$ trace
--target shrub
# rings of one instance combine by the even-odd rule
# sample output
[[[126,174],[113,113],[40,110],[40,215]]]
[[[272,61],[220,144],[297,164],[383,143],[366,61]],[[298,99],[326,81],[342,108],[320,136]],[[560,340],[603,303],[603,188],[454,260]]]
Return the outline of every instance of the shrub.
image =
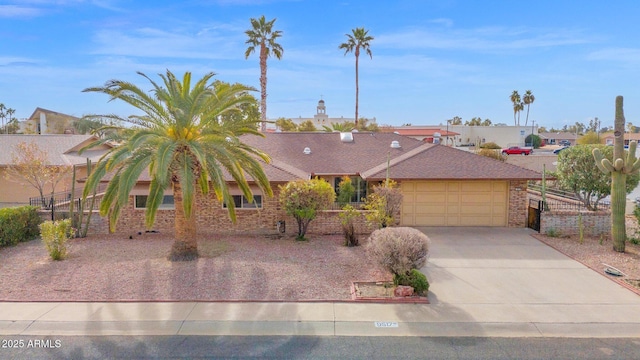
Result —
[[[546,235],[550,237],[559,237],[561,235],[560,231],[555,229],[556,228],[550,228],[546,230]]]
[[[373,188],[373,193],[369,194],[365,200],[364,209],[371,211],[365,216],[368,222],[376,225],[380,228],[384,228],[395,224],[395,215],[400,212],[400,208],[402,203],[402,194],[395,181],[389,180],[384,183]]]
[[[292,181],[280,187],[280,201],[286,213],[292,216],[296,219],[298,226],[298,231],[297,240],[305,240],[304,236],[307,230],[309,224],[316,216],[318,211],[327,209],[335,200],[335,193],[332,187],[325,179],[316,179]]]
[[[387,228],[379,229],[373,232],[370,237],[367,246],[367,254],[380,266],[394,275],[408,275],[412,269],[418,269],[422,267],[426,264],[428,253],[429,238],[423,233],[416,229],[405,227],[399,227],[395,228]]]
[[[0,209],[0,246],[14,245],[20,242],[28,241],[37,237],[39,233],[38,225],[43,221],[37,212],[37,207],[27,206],[22,207],[6,208]]]
[[[70,219],[64,219],[66,220],[52,221],[46,221],[40,225],[41,236],[44,243],[50,256],[54,260],[61,260],[65,258],[67,254],[67,242],[72,236],[74,229],[72,228]]]
[[[503,162],[506,161],[506,156],[501,154],[500,152],[493,149],[481,149],[475,153],[479,155],[487,157],[498,160]]]
[[[499,145],[494,142],[486,142],[488,143],[481,144],[480,147],[482,149],[502,149]]]
[[[399,285],[411,286],[418,295],[423,295],[427,293],[429,288],[429,284],[427,279],[425,275],[416,269],[412,269],[408,274],[400,274],[394,275],[394,285],[398,286]]]
[[[358,211],[354,209],[352,205],[346,205],[343,210],[339,215],[343,231],[345,238],[345,246],[351,247],[359,245],[359,241],[357,236],[355,232],[355,227],[354,220],[360,215]]]

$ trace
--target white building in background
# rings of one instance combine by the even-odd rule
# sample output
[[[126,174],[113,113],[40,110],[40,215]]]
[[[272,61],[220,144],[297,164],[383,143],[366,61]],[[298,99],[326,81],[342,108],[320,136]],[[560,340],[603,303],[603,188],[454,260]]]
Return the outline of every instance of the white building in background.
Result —
[[[532,134],[538,135],[538,128],[529,126],[479,126],[457,125],[441,125],[404,126],[387,128],[386,131],[391,131],[420,140],[428,142],[434,142],[434,134],[438,133],[439,143],[457,147],[468,147],[490,142],[494,142],[503,148],[511,146],[531,146],[525,143],[525,139]]]
[[[479,143],[494,142],[502,147],[517,146],[531,146],[525,143],[525,139],[531,134],[538,135],[538,128],[531,126],[477,126],[455,125],[449,125],[448,129],[459,134],[454,137],[453,142],[454,146],[462,146]],[[446,127],[440,127],[443,129]]]
[[[286,118],[292,120],[296,125],[300,125],[302,123],[306,121],[311,120],[316,128],[317,130],[322,130],[324,125],[331,128],[332,124],[349,122],[354,123],[354,118],[341,117],[337,118],[332,118],[327,114],[326,109],[325,101],[321,99],[318,102],[316,110],[316,114],[312,117],[304,117],[300,116],[296,118]],[[365,118],[369,124],[376,123],[376,118],[374,117],[372,118]],[[267,129],[277,129],[274,123],[267,123]],[[269,119],[269,121],[275,122],[277,118],[275,119]]]

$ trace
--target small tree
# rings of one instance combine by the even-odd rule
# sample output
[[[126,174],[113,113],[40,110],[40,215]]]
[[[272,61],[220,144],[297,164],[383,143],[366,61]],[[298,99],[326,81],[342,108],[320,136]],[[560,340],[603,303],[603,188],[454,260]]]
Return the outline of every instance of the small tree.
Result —
[[[309,180],[299,180],[290,182],[283,186],[280,186],[280,201],[286,213],[292,216],[296,219],[298,226],[298,232],[297,239],[303,241],[310,222],[317,216],[317,212],[328,208],[335,200],[335,193],[332,187],[326,180],[317,178]]]
[[[281,117],[275,121],[276,128],[282,131],[297,131],[298,126],[290,119]]]
[[[347,204],[350,203],[353,196],[355,192],[355,189],[349,176],[344,176],[339,184],[338,189],[338,193],[337,200],[341,207],[343,207]]]
[[[600,138],[598,134],[596,132],[590,131],[585,134],[576,140],[576,143],[581,145],[596,144],[601,144]]]
[[[371,211],[366,216],[368,222],[375,224],[381,228],[394,225],[395,223],[395,215],[399,213],[402,202],[402,194],[395,181],[391,180],[387,180],[381,185],[374,186],[372,193],[366,197],[364,208]]]
[[[315,131],[317,130],[312,120],[307,120],[298,125],[298,131],[302,132],[305,131]]]
[[[557,168],[555,175],[561,188],[567,191],[573,192],[579,200],[583,202],[588,209],[593,211],[597,210],[599,202],[605,197],[611,194],[611,175],[600,171],[592,155],[592,150],[598,148],[605,158],[612,162],[613,156],[613,149],[611,146],[597,145],[577,145],[564,150],[559,154]],[[640,180],[640,176],[637,172],[627,175],[625,193],[631,192],[638,184]]]
[[[525,138],[525,142],[526,144],[530,144],[533,148],[537,149],[541,147],[542,142],[541,138],[537,135],[533,134],[530,134]]]
[[[44,196],[46,185],[51,185],[51,194],[53,194],[58,183],[66,177],[72,172],[72,167],[64,165],[51,165],[48,158],[48,154],[45,150],[41,150],[35,143],[22,142],[15,145],[11,155],[12,161],[7,170],[7,178],[12,181],[19,182],[26,181],[28,184],[37,189],[41,198],[44,203]]]

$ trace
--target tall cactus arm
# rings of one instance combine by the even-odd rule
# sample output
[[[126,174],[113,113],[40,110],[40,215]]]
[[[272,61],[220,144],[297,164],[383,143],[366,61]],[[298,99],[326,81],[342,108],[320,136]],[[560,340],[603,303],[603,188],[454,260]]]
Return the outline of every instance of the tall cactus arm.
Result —
[[[628,153],[627,158],[624,169],[625,173],[630,174],[637,172],[640,168],[640,159],[636,158],[637,141],[631,141],[629,145]]]
[[[595,162],[597,166],[601,171],[605,173],[609,173],[615,171],[615,169],[613,165],[608,159],[604,158],[604,156],[600,150],[601,149],[594,148],[596,149],[593,149],[592,153],[595,159]]]

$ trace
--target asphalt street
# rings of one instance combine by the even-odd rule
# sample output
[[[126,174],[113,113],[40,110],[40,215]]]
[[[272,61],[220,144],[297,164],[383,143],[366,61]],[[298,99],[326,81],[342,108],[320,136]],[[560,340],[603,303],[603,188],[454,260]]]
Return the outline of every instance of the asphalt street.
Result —
[[[574,338],[489,338],[467,337],[341,337],[275,336],[260,337],[254,336],[98,336],[41,337],[10,336],[2,338],[2,346],[11,341],[15,348],[0,348],[0,359],[457,359],[490,359],[494,360],[509,359],[617,359],[637,359],[640,355],[640,339]]]

